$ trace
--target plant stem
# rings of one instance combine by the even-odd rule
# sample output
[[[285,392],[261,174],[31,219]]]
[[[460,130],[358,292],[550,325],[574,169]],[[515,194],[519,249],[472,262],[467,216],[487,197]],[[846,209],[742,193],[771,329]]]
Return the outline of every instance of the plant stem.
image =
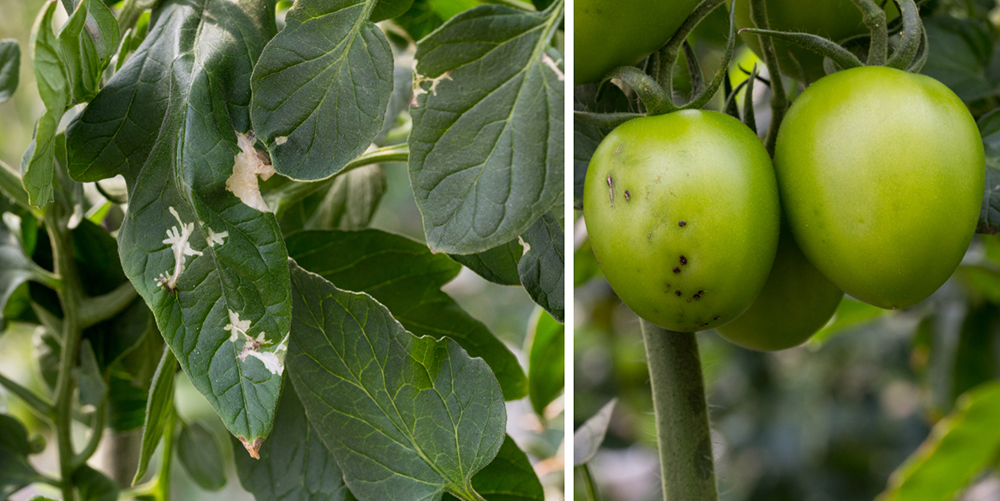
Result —
[[[79,307],[82,296],[82,289],[75,265],[72,242],[69,230],[64,223],[55,213],[60,210],[54,208],[46,213],[45,226],[51,240],[55,273],[62,277],[63,287],[57,291],[63,312],[63,326],[62,345],[58,375],[55,391],[56,434],[58,447],[63,499],[67,501],[74,501],[73,485],[71,480],[74,469],[74,455],[72,441],[72,400],[74,385],[72,370],[76,364],[82,330],[79,324]]]
[[[855,5],[862,11],[864,24],[869,28],[871,35],[871,40],[867,62],[866,64],[872,66],[883,66],[887,63],[888,47],[888,35],[886,17],[885,11],[881,8],[872,0],[852,0]]]
[[[0,385],[18,397],[43,417],[52,420],[54,417],[54,407],[30,390],[14,381],[0,374]]]
[[[129,306],[138,295],[134,287],[130,281],[126,281],[115,289],[108,293],[97,297],[85,297],[81,299],[79,322],[80,328],[86,328],[95,324],[112,318]]]
[[[84,464],[96,451],[104,434],[104,430],[107,418],[107,398],[97,408],[94,415],[94,422],[92,428],[90,437],[86,446],[80,453],[74,456],[72,463],[74,469],[78,468]]]
[[[771,119],[764,143],[769,154],[773,159],[778,130],[788,108],[788,100],[781,76],[778,60],[775,52],[772,40],[769,36],[759,35],[761,51],[770,76],[772,94],[770,103],[772,111]],[[766,30],[770,30],[765,0],[751,0],[751,18],[757,28]]]
[[[717,501],[718,497],[712,453],[712,446],[702,371],[695,334],[668,331],[641,319],[641,322],[651,383],[656,423],[664,501]]]
[[[170,476],[172,461],[172,453],[175,436],[175,425],[177,418],[176,409],[172,408],[164,427],[163,436],[163,454],[157,476],[155,487],[155,497],[161,501],[170,501]]]
[[[588,464],[585,463],[577,467],[580,471],[583,480],[585,493],[587,501],[598,501],[598,496],[595,484],[591,475]]]

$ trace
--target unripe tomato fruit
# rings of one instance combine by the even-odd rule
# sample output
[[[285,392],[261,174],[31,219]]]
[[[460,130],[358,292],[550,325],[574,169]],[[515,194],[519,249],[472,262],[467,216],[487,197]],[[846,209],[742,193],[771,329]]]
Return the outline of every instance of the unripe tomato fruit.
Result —
[[[869,33],[868,27],[864,26],[862,13],[851,0],[766,0],[769,26],[771,30],[790,32],[801,32],[819,35],[837,42],[850,37]],[[800,80],[802,73],[789,55],[789,49],[805,71],[810,82],[814,82],[825,76],[822,56],[792,43],[774,40],[775,51],[781,72],[786,75]],[[735,24],[739,29],[755,27],[750,15],[750,0],[735,0]],[[759,36],[754,33],[741,33],[742,40],[757,54],[761,55]],[[894,2],[890,1],[886,4],[887,20],[890,21],[899,16]]]
[[[834,284],[851,296],[883,308],[904,308],[920,302],[942,285],[958,266],[974,235],[984,191],[984,151],[977,124],[961,100],[943,84],[931,78],[885,67],[862,67],[831,74],[812,85],[793,103],[780,128],[776,144],[775,163],[783,209],[793,233],[805,256]]]
[[[574,5],[574,85],[578,85],[598,81],[609,72],[617,67],[637,64],[645,57],[665,44],[697,6],[701,0],[577,0]]]
[[[750,308],[737,319],[715,329],[719,335],[737,345],[760,351],[779,351],[802,344],[827,323],[835,312],[843,296],[843,292],[823,276],[803,255],[786,225],[782,225],[776,257],[765,286]]]
[[[638,316],[672,331],[691,332],[715,327],[736,318],[748,308],[763,287],[775,255],[779,222],[779,205],[776,182],[770,159],[758,137],[738,120],[719,112],[690,110],[631,120],[613,130],[600,144],[589,163],[584,192],[584,214],[593,251],[611,287]]]

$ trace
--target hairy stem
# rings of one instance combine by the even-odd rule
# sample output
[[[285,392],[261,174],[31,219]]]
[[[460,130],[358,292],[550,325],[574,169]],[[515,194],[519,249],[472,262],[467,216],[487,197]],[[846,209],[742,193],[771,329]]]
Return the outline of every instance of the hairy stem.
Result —
[[[651,385],[656,423],[662,485],[665,501],[717,501],[718,497],[707,408],[702,371],[695,334],[668,331],[641,319]]]
[[[0,374],[0,387],[3,387],[13,394],[17,396],[34,410],[42,417],[52,420],[54,417],[54,406],[30,390],[14,381]]]
[[[115,289],[108,293],[97,297],[85,297],[81,299],[79,322],[81,328],[85,328],[114,317],[130,305],[138,295],[134,287],[130,281],[126,281]]]
[[[770,102],[772,112],[771,119],[764,143],[768,152],[773,158],[778,130],[787,110],[789,104],[782,80],[778,63],[772,40],[769,36],[759,35],[761,51],[770,76],[772,94]],[[751,0],[751,18],[758,29],[770,30],[765,0]]]
[[[45,217],[45,226],[51,242],[56,274],[62,277],[63,285],[57,292],[63,310],[62,333],[62,346],[54,402],[56,418],[56,429],[63,497],[64,501],[74,501],[74,493],[71,479],[75,466],[71,432],[72,420],[72,400],[74,385],[72,370],[76,364],[82,331],[79,322],[79,308],[82,297],[82,290],[74,260],[73,245],[69,229],[55,214],[59,210],[49,210]]]
[[[888,47],[888,35],[886,17],[885,11],[881,8],[872,0],[852,0],[855,5],[860,9],[863,14],[863,20],[865,24],[869,29],[871,34],[871,40],[867,62],[866,64],[870,66],[883,66],[887,63]]]

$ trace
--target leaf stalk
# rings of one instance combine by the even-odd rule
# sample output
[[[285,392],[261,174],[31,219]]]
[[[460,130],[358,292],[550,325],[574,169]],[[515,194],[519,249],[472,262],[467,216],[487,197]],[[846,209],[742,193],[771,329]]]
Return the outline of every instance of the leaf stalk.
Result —
[[[1,374],[0,375],[0,385],[18,397],[34,410],[42,417],[53,421],[55,415],[54,406],[27,388]]]
[[[771,82],[771,98],[770,103],[772,112],[771,119],[764,141],[765,147],[769,154],[773,159],[778,130],[789,106],[788,98],[783,83],[773,42],[770,37],[759,33],[759,40],[764,61],[767,67]],[[751,0],[750,4],[752,21],[759,30],[770,30],[765,0]]]

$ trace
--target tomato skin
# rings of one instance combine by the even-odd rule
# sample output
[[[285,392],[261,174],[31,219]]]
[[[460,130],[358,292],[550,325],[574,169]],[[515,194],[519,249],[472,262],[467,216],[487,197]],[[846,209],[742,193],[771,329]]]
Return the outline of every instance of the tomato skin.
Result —
[[[577,0],[574,5],[574,86],[598,81],[609,72],[617,67],[637,64],[645,57],[666,43],[700,2],[699,0]]]
[[[904,308],[920,302],[941,286],[958,266],[973,237],[983,197],[985,172],[984,151],[976,122],[960,99],[948,88],[932,78],[883,67],[862,67],[835,73],[811,85],[792,105],[781,126],[777,139],[775,163],[783,207],[794,236],[804,254],[823,275],[849,295],[882,308]]]
[[[738,120],[718,112],[690,110],[631,120],[612,131],[599,145],[589,165],[584,192],[584,213],[593,251],[611,287],[638,316],[672,331],[692,332],[715,327],[736,318],[748,308],[763,287],[774,258],[778,238],[779,210],[777,187],[770,158],[757,136]]]
[[[835,312],[843,296],[843,292],[823,276],[803,255],[787,227],[783,225],[774,264],[763,290],[748,310],[737,319],[716,329],[717,334],[735,344],[758,351],[777,351],[797,346],[805,342],[828,322]]]
[[[851,0],[766,0],[769,26],[773,30],[789,32],[802,32],[820,35],[837,42],[852,36],[867,34],[870,30],[864,25],[862,13]],[[824,76],[823,57],[796,44],[775,40],[774,45],[780,70],[783,74],[800,80],[802,72],[788,55],[789,49],[805,71],[810,82],[814,82]],[[750,18],[750,0],[735,0],[735,24],[739,29],[756,27]],[[742,40],[757,54],[761,55],[759,36],[754,33],[741,33]],[[898,10],[891,0],[887,5],[887,20],[890,21],[898,17]]]

